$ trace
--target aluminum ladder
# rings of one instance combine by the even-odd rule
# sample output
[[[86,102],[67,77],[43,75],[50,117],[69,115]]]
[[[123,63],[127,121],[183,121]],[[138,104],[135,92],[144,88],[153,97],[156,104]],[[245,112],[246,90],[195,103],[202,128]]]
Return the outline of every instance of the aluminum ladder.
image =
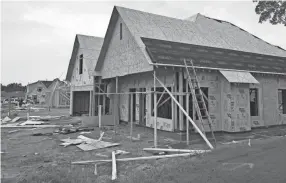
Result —
[[[210,129],[212,137],[211,140],[215,140],[214,141],[216,147],[216,139],[213,130],[212,125],[212,121],[209,114],[204,98],[207,100],[207,98],[203,92],[202,92],[197,76],[192,60],[189,61],[191,66],[192,67],[188,67],[187,61],[185,60],[184,60],[187,76],[187,80],[189,84],[192,95],[194,105],[195,109],[192,109],[196,111],[196,112],[200,122],[201,130],[207,138],[204,125],[203,120],[205,117],[207,119],[208,125]],[[193,76],[193,79],[191,76],[190,71],[189,69],[191,68]],[[204,115],[203,117],[202,115],[202,111]]]

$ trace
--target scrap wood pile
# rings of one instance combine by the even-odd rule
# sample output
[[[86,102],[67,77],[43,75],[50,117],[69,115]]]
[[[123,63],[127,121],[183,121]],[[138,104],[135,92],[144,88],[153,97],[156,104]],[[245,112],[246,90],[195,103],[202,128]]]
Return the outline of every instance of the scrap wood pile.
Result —
[[[97,140],[86,137],[82,135],[80,135],[75,139],[71,139],[69,138],[60,140],[64,143],[59,144],[62,146],[66,147],[71,145],[75,145],[79,148],[84,151],[88,151],[92,150],[105,148],[115,146],[121,145],[118,143],[114,143],[102,141],[102,140],[104,133],[103,131],[100,136]]]
[[[1,121],[1,127],[25,127],[41,125],[46,125],[46,127],[48,127],[47,124],[49,124],[48,120],[49,121],[53,120],[57,120],[61,119],[66,116],[42,116],[44,117],[38,116],[29,116],[28,119],[26,118],[16,117],[13,119],[12,119],[7,116],[2,120]],[[55,127],[58,125],[52,125],[49,127]],[[22,121],[26,119],[27,119],[26,121]],[[20,122],[21,120],[22,122]]]
[[[179,149],[171,149],[151,148],[144,148],[143,150],[151,153],[156,152],[173,153],[175,154],[162,155],[152,156],[136,157],[126,158],[116,159],[116,155],[124,154],[128,154],[129,153],[124,151],[118,150],[112,151],[111,155],[111,159],[96,160],[80,161],[72,162],[72,164],[77,165],[95,164],[94,165],[94,174],[97,175],[97,165],[99,165],[102,163],[106,163],[111,162],[112,164],[112,174],[111,179],[113,180],[117,179],[117,173],[116,162],[122,162],[140,160],[145,160],[160,159],[164,158],[181,157],[192,156],[209,152],[212,150],[199,150]]]
[[[55,131],[55,133],[60,133],[65,134],[77,132],[87,131],[91,131],[95,129],[94,128],[74,127],[76,125],[80,124],[81,120],[71,118],[67,116],[53,116],[47,115],[49,116],[29,116],[28,118],[24,117],[16,117],[13,119],[6,117],[2,120],[1,121],[1,128],[54,128],[58,127],[60,128]],[[57,123],[53,123],[54,120]]]

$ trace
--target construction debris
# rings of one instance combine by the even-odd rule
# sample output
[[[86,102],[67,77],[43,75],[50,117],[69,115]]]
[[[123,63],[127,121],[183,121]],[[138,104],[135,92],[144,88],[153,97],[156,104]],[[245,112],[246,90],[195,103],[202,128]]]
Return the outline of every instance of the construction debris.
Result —
[[[94,155],[102,157],[107,157],[109,156],[104,154],[98,153]]]
[[[21,130],[13,130],[8,132],[9,134],[20,131]]]
[[[12,122],[16,122],[22,118],[19,117],[15,117],[12,121]]]
[[[66,147],[70,145],[77,145],[77,147],[84,151],[88,151],[98,149],[114,146],[121,145],[118,143],[114,143],[101,141],[102,138],[104,134],[104,132],[102,132],[98,140],[93,139],[83,136],[84,135],[80,135],[76,138],[78,139],[62,139],[61,141],[65,142],[61,144],[59,144]]]
[[[199,154],[208,152],[212,152],[209,150],[197,150],[181,149],[170,149],[154,148],[145,148],[142,150],[147,151],[153,151],[166,152],[181,153],[188,153]]]
[[[113,151],[112,154],[112,180],[115,180],[117,177],[117,173],[116,162],[115,151]]]
[[[159,159],[165,158],[180,157],[189,156],[193,156],[197,154],[201,154],[199,153],[181,153],[183,154],[179,154],[163,155],[154,156],[140,157],[124,158],[120,159],[116,159],[117,162],[134,161],[135,160],[142,160]],[[72,164],[81,164],[83,165],[88,164],[92,164],[100,162],[112,162],[112,160],[111,159],[107,159],[105,160],[94,160],[82,161],[72,162]]]
[[[18,124],[12,124],[14,125],[7,124],[9,125],[1,125],[1,128],[36,128],[34,127],[39,128],[51,128],[60,127],[60,125],[28,125],[18,126]]]
[[[247,143],[249,147],[250,146],[251,148],[251,143],[250,139],[248,139],[244,140],[236,141],[234,140],[230,142],[222,143],[223,145],[236,144],[242,144]]]
[[[115,154],[118,155],[122,155],[129,154],[131,153],[123,150],[115,150]]]
[[[63,117],[65,116],[53,116],[47,115],[49,116],[29,116],[30,121],[31,120],[38,121],[42,120],[40,121],[44,121],[57,120],[58,120],[62,118]]]
[[[11,117],[10,119],[7,115],[2,121],[2,123],[6,123],[10,121],[11,121]]]
[[[62,142],[65,142],[60,144],[60,145],[66,147],[70,145],[77,145],[85,142],[83,141],[85,140],[79,139],[72,139],[68,138],[70,139],[61,139]]]
[[[32,134],[32,136],[52,136],[54,134],[52,133],[36,133]]]
[[[97,141],[99,142],[95,142],[87,144],[81,144],[76,146],[84,151],[88,151],[98,149],[110,147],[115,146],[121,145],[118,143],[113,143],[101,141]]]
[[[74,133],[79,132],[89,132],[94,130],[94,128],[86,127],[76,127],[64,128],[60,127],[60,128],[55,130],[55,133],[66,134]]]
[[[34,121],[28,120],[20,124],[21,126],[28,125],[38,125],[47,124],[45,122],[41,121]]]

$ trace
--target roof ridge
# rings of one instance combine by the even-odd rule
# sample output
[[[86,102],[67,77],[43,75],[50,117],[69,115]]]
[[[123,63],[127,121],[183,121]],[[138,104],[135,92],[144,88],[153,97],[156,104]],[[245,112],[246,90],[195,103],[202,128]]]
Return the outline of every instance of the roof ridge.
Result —
[[[163,15],[152,13],[145,11],[134,9],[124,7],[120,6],[115,6],[116,8],[127,9],[133,11],[135,11],[143,13],[152,14],[150,15],[160,16],[173,19],[185,21],[184,19],[172,17],[170,16]]]
[[[82,36],[87,37],[100,38],[105,39],[102,37],[89,35],[80,34],[76,34],[76,36]]]
[[[236,27],[241,30],[251,35],[255,38],[260,40],[270,45],[278,48],[284,51],[286,51],[286,49],[283,48],[279,46],[272,44],[257,36],[247,31],[231,22],[224,20],[214,18],[204,15],[200,14],[201,16],[209,19],[217,21],[221,23],[223,23],[221,22],[227,23],[235,27]]]

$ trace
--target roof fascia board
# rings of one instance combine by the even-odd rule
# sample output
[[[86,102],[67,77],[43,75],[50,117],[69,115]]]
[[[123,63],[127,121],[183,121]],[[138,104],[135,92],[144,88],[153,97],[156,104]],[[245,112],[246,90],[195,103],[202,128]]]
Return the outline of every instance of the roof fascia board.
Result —
[[[69,64],[67,73],[66,78],[67,81],[71,81],[71,79],[75,63],[76,57],[78,51],[80,46],[79,43],[77,35],[76,36],[73,47],[73,49],[71,57]]]
[[[220,68],[206,67],[194,66],[194,68],[201,69],[218,70],[218,71],[221,70],[229,71],[246,72],[254,73],[269,74],[278,75],[282,75],[286,76],[286,73],[282,73],[270,72],[257,71],[247,70],[240,70],[232,69]],[[150,64],[158,67],[160,66],[167,67],[176,67],[185,68],[185,66],[184,65],[168,64],[156,63],[152,63]],[[188,66],[186,67],[190,68],[193,66]]]
[[[116,8],[117,7],[114,7],[112,13],[111,17],[109,21],[108,27],[105,35],[104,38],[103,44],[101,49],[100,52],[97,63],[96,63],[94,71],[99,71],[101,68],[103,64],[103,61],[105,58],[109,44],[111,40],[113,31],[114,31],[115,25],[118,19],[119,14]]]
[[[152,62],[150,58],[144,49],[145,48],[139,45],[145,45],[140,37],[137,38],[130,30],[129,27],[124,20],[120,14],[115,5],[112,14],[107,31],[105,35],[103,44],[97,63],[95,67],[95,71],[100,71],[103,64],[104,59],[106,55],[109,44],[111,40],[112,34],[114,30],[116,24],[119,18],[119,15],[122,19],[122,20],[126,26],[132,37],[138,45],[139,48],[142,52],[149,64],[153,63]]]
[[[278,56],[263,54],[248,52],[241,51],[228,49],[222,48],[213,47],[200,45],[190,44],[186,43],[176,42],[164,40],[155,39],[151,38],[141,37],[141,38],[143,41],[144,44],[144,40],[153,40],[157,42],[161,42],[162,45],[162,42],[169,44],[182,46],[186,45],[193,48],[203,49],[213,51],[224,51],[224,52],[240,54],[247,55],[247,54],[251,56],[258,57],[267,57],[273,59],[286,59],[286,57]]]

